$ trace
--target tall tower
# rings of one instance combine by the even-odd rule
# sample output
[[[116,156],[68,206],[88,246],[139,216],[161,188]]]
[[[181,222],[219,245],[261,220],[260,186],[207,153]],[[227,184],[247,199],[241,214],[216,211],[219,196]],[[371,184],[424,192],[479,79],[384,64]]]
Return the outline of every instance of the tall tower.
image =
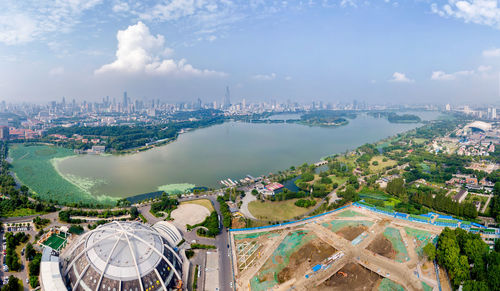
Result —
[[[123,95],[123,106],[124,108],[128,107],[128,101],[127,92],[125,91]]]
[[[492,110],[491,115],[491,119],[497,119],[497,111],[495,107],[493,107]]]
[[[229,86],[226,86],[226,90],[225,95],[224,102],[223,106],[225,110],[226,109],[230,107],[231,106],[230,95]]]

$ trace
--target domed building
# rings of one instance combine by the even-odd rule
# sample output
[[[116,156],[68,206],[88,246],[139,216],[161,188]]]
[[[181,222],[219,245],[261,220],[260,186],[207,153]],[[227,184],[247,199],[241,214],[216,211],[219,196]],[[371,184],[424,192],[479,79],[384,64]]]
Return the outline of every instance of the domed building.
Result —
[[[182,267],[183,261],[180,255],[174,250],[174,246],[170,243],[171,239],[164,236],[154,228],[138,222],[129,222],[116,221],[103,225],[83,235],[67,252],[60,265],[62,278],[67,288],[71,290],[135,291],[175,290],[181,288],[182,282]],[[177,229],[171,225],[172,229],[180,235]]]

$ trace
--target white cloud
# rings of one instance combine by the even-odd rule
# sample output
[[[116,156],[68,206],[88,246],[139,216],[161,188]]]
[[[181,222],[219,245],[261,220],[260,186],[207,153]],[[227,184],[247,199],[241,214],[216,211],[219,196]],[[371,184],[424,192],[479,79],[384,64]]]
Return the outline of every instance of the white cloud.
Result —
[[[488,66],[483,65],[479,66],[477,70],[479,71],[477,72],[487,72],[491,70],[492,68],[492,66]]]
[[[32,1],[2,0],[2,8],[0,11],[0,42],[8,45],[12,45],[30,42],[49,33],[62,32],[69,32],[74,25],[79,22],[80,16],[86,11],[100,4],[103,0],[83,0],[61,1]]]
[[[118,2],[113,5],[112,10],[116,13],[121,13],[129,11],[130,7],[129,7],[128,3],[124,2]]]
[[[455,80],[457,77],[462,76],[466,76],[473,75],[475,72],[472,70],[469,71],[465,70],[463,71],[459,71],[452,73],[449,74],[444,72],[445,71],[433,71],[431,76],[431,80]]]
[[[270,73],[272,74],[260,74],[252,76],[253,79],[256,80],[263,81],[267,81],[274,80],[276,78],[276,74],[274,73]]]
[[[484,50],[482,53],[483,56],[486,57],[500,57],[500,48],[491,48],[493,49]]]
[[[473,70],[465,70],[459,71],[452,73],[444,73],[446,72],[440,70],[438,71],[433,71],[431,76],[431,80],[440,81],[446,81],[455,80],[460,77],[471,76],[488,77],[487,72],[491,70],[492,68],[493,67],[489,66],[482,65],[477,68],[477,71]]]
[[[498,0],[448,0],[447,4],[440,6],[435,3],[431,4],[431,11],[443,17],[451,17],[463,20],[466,23],[473,23],[495,27],[500,29],[500,9],[498,6]]]
[[[117,36],[118,44],[118,48],[116,52],[116,60],[109,64],[104,65],[95,71],[96,74],[100,74],[113,72],[118,73],[142,73],[164,75],[191,76],[225,76],[225,73],[208,70],[200,70],[187,63],[185,59],[177,61],[166,58],[173,51],[165,46],[165,40],[163,36],[159,34],[155,36],[151,34],[148,27],[143,22],[139,22],[135,25],[131,25],[127,29],[118,31]]]
[[[357,5],[355,0],[341,0],[340,6],[344,7],[348,6],[355,7],[356,9]]]
[[[292,79],[292,77],[290,76],[285,76],[284,80],[285,79],[287,81],[293,80]]]
[[[396,72],[392,75],[392,79],[388,80],[391,82],[395,82],[406,83],[414,82],[414,80],[408,78],[404,73]]]
[[[49,75],[52,76],[56,76],[64,74],[64,68],[60,66],[58,67],[53,68],[49,71]]]

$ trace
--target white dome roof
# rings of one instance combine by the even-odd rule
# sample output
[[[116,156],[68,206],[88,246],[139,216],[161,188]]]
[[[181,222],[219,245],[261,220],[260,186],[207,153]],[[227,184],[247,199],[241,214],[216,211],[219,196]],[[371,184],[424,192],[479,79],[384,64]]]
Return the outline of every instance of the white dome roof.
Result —
[[[164,290],[167,285],[175,284],[174,276],[181,281],[181,269],[182,261],[178,254],[169,246],[167,239],[156,230],[138,222],[127,222],[115,221],[98,227],[82,236],[71,251],[68,258],[64,273],[73,288],[77,285],[83,285],[84,289],[99,290],[106,286],[109,290],[134,290],[137,286],[141,290]]]

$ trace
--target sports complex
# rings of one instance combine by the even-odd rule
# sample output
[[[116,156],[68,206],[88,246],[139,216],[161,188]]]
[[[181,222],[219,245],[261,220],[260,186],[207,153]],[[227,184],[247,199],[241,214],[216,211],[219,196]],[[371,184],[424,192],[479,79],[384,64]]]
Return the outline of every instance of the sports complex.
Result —
[[[449,290],[449,285],[442,269],[424,257],[423,248],[429,242],[436,243],[438,236],[444,227],[460,227],[472,232],[477,232],[498,238],[500,234],[499,229],[487,229],[483,226],[434,213],[422,215],[410,215],[378,208],[364,202],[357,202],[329,212],[297,221],[276,225],[245,229],[233,229],[230,233],[234,278],[238,290],[398,290]]]

